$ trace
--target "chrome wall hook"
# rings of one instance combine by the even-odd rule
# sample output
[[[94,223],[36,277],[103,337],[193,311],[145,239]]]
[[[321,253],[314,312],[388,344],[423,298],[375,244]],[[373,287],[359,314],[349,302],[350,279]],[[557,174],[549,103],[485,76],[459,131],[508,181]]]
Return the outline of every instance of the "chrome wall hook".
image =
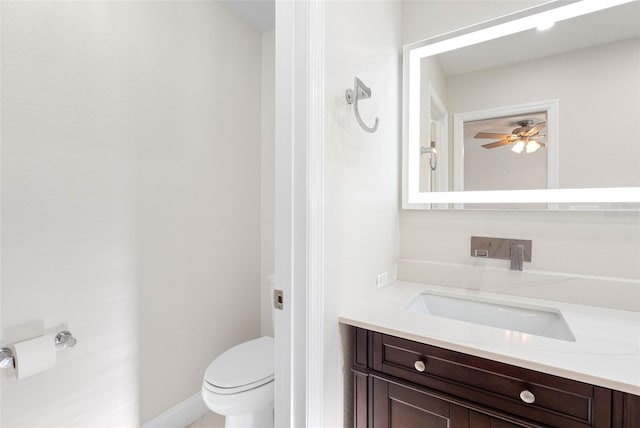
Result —
[[[373,127],[368,127],[363,121],[360,116],[358,105],[358,99],[366,99],[371,97],[371,89],[368,87],[356,76],[354,79],[354,89],[346,89],[346,99],[348,104],[353,104],[355,116],[362,129],[369,133],[374,133],[377,129],[379,123],[379,119],[375,117],[375,122]]]
[[[437,154],[436,144],[433,140],[432,142],[431,140],[430,147],[427,147],[421,146],[421,154],[429,154],[431,155],[429,161],[431,171],[435,171],[437,167],[438,153]]]

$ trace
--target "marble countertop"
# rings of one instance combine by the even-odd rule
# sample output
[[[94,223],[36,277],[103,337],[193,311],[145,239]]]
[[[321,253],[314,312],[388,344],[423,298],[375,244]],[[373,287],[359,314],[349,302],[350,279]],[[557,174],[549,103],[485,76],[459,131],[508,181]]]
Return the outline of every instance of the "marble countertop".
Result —
[[[339,319],[342,323],[481,357],[633,394],[640,395],[640,313],[499,294],[470,290],[400,281],[377,290],[367,297],[352,300],[341,311]],[[407,311],[406,307],[422,292],[433,292],[450,296],[470,298],[476,297],[487,298],[507,304],[521,304],[539,306],[560,310],[575,337],[575,342],[555,339],[475,324],[427,314]]]

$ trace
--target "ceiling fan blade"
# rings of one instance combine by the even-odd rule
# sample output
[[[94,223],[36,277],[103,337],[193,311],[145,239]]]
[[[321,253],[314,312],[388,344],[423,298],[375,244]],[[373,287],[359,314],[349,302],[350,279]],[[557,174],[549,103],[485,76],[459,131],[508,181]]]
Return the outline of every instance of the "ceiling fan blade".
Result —
[[[483,148],[489,149],[498,147],[512,143],[512,141],[505,139],[506,140],[497,141],[495,142],[482,145]]]
[[[478,132],[474,137],[474,138],[481,139],[485,138],[498,139],[504,139],[508,138],[513,134],[502,134],[496,133],[482,132]]]
[[[530,136],[535,134],[539,132],[546,127],[546,122],[540,122],[532,127],[530,130],[525,133],[526,136]]]

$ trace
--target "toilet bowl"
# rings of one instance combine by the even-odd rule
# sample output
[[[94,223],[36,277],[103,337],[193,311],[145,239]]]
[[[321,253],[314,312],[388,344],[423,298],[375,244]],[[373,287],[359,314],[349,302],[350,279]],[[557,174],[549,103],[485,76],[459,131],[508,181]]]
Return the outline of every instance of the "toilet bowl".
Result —
[[[274,339],[268,336],[264,336],[257,339],[242,343],[226,351],[219,356],[210,364],[205,373],[202,389],[202,397],[209,409],[216,413],[225,416],[225,428],[268,428],[273,427],[274,383]]]

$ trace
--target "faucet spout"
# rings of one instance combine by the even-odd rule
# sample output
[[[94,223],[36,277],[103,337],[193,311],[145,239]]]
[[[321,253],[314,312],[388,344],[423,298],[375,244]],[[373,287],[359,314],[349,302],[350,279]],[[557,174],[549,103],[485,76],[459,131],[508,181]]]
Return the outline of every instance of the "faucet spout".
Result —
[[[511,261],[510,268],[512,270],[516,270],[523,271],[524,257],[524,245],[520,243],[512,243],[510,247],[510,263]]]

